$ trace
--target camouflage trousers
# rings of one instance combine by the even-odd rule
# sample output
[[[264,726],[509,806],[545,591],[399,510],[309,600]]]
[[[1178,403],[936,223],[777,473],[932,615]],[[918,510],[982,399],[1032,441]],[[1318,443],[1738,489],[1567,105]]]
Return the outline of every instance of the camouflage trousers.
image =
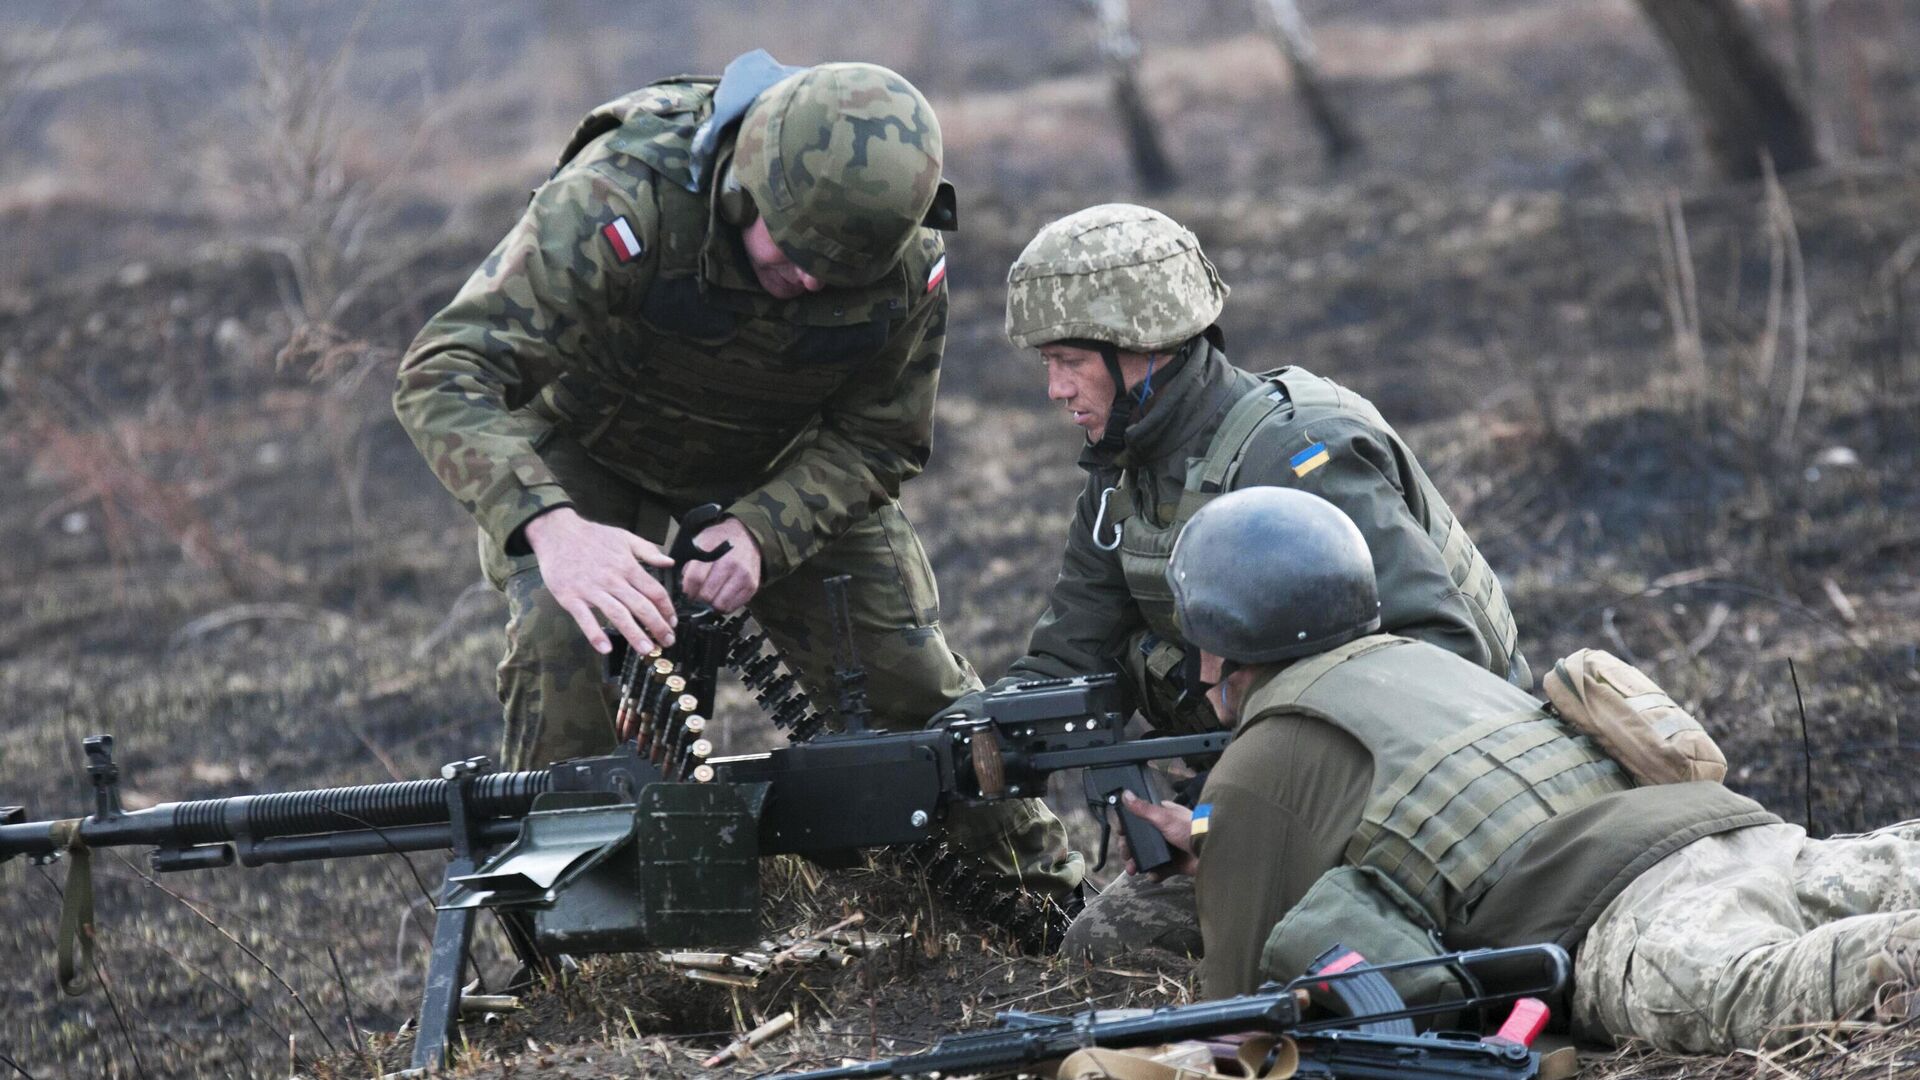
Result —
[[[1722,1053],[1797,1037],[1791,1027],[1855,1018],[1870,1011],[1889,983],[1911,984],[1920,942],[1920,822],[1908,822],[1864,835],[1810,841],[1798,826],[1783,824],[1750,827],[1698,840],[1657,863],[1610,903],[1585,939],[1576,962],[1573,1020],[1577,1034],[1602,1041],[1638,1038],[1664,1050]]]
[[[1199,926],[1193,876],[1173,875],[1159,883],[1144,874],[1125,873],[1115,878],[1099,894],[1089,899],[1066,933],[1060,951],[1065,956],[1097,962],[1111,962],[1141,948],[1156,948],[1191,957],[1202,955],[1202,939]]]
[[[825,614],[823,581],[840,573],[852,576],[848,599],[856,647],[868,674],[868,695],[878,725],[896,728],[918,727],[952,700],[982,685],[967,662],[949,649],[938,623],[938,595],[932,571],[916,535],[898,506],[888,502],[790,575],[764,584],[747,608],[816,700],[830,700],[833,633]],[[504,592],[509,604],[506,651],[496,673],[505,719],[502,758],[507,769],[531,768],[574,757],[607,753],[615,743],[612,688],[605,678],[604,662],[545,587],[534,556],[508,557],[481,533],[481,563],[489,582]],[[948,820],[949,839],[1010,879],[1058,898],[1073,890],[1084,873],[1082,858],[1068,849],[1064,827],[1039,800],[1017,800],[957,812]],[[601,466],[573,441],[556,437],[539,451],[583,516],[662,542],[672,519],[668,504]]]

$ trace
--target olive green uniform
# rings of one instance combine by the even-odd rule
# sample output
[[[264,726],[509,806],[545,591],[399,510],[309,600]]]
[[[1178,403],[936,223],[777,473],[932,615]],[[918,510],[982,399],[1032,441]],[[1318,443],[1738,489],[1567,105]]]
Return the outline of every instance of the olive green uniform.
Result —
[[[1181,706],[1173,679],[1184,653],[1165,576],[1166,563],[1183,522],[1215,494],[1255,486],[1286,486],[1318,494],[1348,514],[1367,540],[1379,584],[1383,629],[1430,643],[1524,686],[1532,677],[1517,647],[1513,617],[1498,581],[1409,449],[1369,402],[1337,384],[1293,366],[1264,377],[1235,368],[1204,336],[1191,343],[1144,416],[1128,426],[1124,451],[1108,460],[1089,448],[1080,461],[1091,476],[1079,499],[1061,571],[1025,656],[1009,667],[1009,678],[1046,677],[1101,670],[1118,657],[1131,675],[1145,713],[1157,726],[1189,729],[1216,726],[1211,707],[1196,694]],[[1078,917],[1063,946],[1072,953],[1106,959],[1145,944],[1191,954],[1201,946],[1189,882],[1177,878],[1161,884],[1129,874],[1117,879]]]
[[[1150,410],[1128,426],[1124,450],[1111,458],[1090,447],[1079,461],[1090,477],[1077,502],[1059,575],[1024,656],[1009,666],[1010,677],[1050,677],[1099,671],[1121,658],[1136,678],[1143,710],[1159,727],[1215,727],[1210,707],[1198,699],[1177,710],[1171,676],[1183,655],[1164,569],[1180,527],[1209,498],[1226,491],[1261,485],[1294,487],[1321,495],[1353,519],[1368,542],[1378,574],[1383,629],[1432,643],[1523,685],[1532,680],[1518,651],[1511,614],[1500,585],[1408,448],[1368,401],[1337,384],[1294,366],[1263,377],[1237,368],[1205,336],[1188,343],[1172,371],[1158,375]],[[1293,461],[1314,446],[1324,447],[1324,461]]]
[[[1236,737],[1206,784],[1197,891],[1206,950],[1201,974],[1209,997],[1246,992],[1266,978],[1292,977],[1336,939],[1381,963],[1456,948],[1554,942],[1576,953],[1575,1032],[1593,1039],[1641,1038],[1668,1049],[1712,1052],[1759,1045],[1774,1027],[1853,1017],[1871,1006],[1876,981],[1906,974],[1889,956],[1920,943],[1920,827],[1911,823],[1865,837],[1815,841],[1717,783],[1633,787],[1623,770],[1532,698],[1432,647],[1378,634],[1260,675],[1249,685]],[[1402,985],[1413,996],[1441,990],[1430,982]]]
[[[761,550],[764,585],[748,607],[815,693],[828,686],[832,639],[821,610],[821,580],[850,573],[856,645],[870,672],[870,699],[882,722],[914,726],[979,682],[939,631],[937,592],[923,551],[895,501],[901,483],[919,472],[928,458],[948,302],[940,234],[922,228],[897,265],[872,282],[779,301],[760,288],[737,229],[721,220],[720,184],[695,182],[689,150],[696,128],[713,110],[714,80],[681,78],[652,85],[597,109],[573,137],[554,176],[536,192],[524,216],[443,311],[425,326],[400,366],[394,409],[438,477],[479,522],[483,568],[510,601],[507,654],[500,667],[507,765],[519,768],[611,748],[614,728],[596,654],[543,585],[521,529],[534,516],[560,506],[662,541],[669,516],[714,501],[744,525]],[[1051,814],[1030,801],[965,826],[997,850],[1011,834],[1028,874],[1057,891],[1078,881],[1079,867]],[[734,151],[727,144],[714,163],[723,174]]]

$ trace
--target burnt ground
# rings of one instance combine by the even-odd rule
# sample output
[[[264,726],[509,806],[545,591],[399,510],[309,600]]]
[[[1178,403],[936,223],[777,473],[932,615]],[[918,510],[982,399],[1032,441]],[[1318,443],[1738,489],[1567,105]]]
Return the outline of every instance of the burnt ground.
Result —
[[[1195,116],[1178,136],[1225,164],[1156,204],[1197,230],[1235,291],[1224,320],[1233,357],[1252,369],[1296,362],[1356,387],[1394,419],[1504,579],[1536,670],[1580,646],[1602,645],[1640,664],[1706,723],[1733,762],[1732,784],[1824,835],[1913,816],[1920,635],[1920,176],[1899,152],[1920,86],[1910,65],[1867,66],[1892,158],[1855,157],[1783,187],[1707,185],[1692,173],[1681,101],[1626,5],[1460,3],[1323,14],[1321,41],[1382,145],[1373,164],[1335,175],[1310,164],[1311,140],[1273,127],[1259,95],[1229,76],[1256,54],[1245,33],[1193,37],[1149,60],[1149,83]],[[390,275],[300,335],[285,261],[210,217],[119,207],[105,258],[74,242],[100,213],[96,193],[2,205],[12,243],[49,250],[52,267],[0,280],[0,670],[0,800],[56,817],[87,805],[78,739],[97,730],[117,735],[130,804],[421,775],[494,744],[501,601],[476,584],[470,527],[426,472],[383,404],[396,353],[507,225],[517,201],[510,183],[417,231],[394,226]],[[418,993],[437,858],[418,856],[147,879],[135,852],[97,859],[101,961],[88,996],[56,997],[50,964],[61,868],[0,867],[0,1064],[42,1076],[363,1075],[406,1056],[401,1027]],[[1074,169],[1102,100],[1099,77],[1073,57],[1020,91],[1052,108],[1051,128],[1012,113],[997,68],[965,52],[938,107],[979,161],[953,263],[954,306],[935,461],[903,496],[939,572],[949,637],[986,673],[1017,654],[1049,582],[1073,492],[1075,433],[1040,401],[1037,378],[999,337],[1003,269],[1040,223],[1095,200],[1130,197],[1107,155]],[[1182,1000],[1193,988],[1183,965],[1146,960],[1104,973],[1013,957],[993,935],[928,902],[911,874],[892,864],[826,875],[770,866],[768,933],[857,911],[913,940],[843,969],[802,971],[750,995],[689,983],[644,957],[605,958],[498,1024],[472,1026],[462,1067],[472,1075],[682,1073],[757,1017],[795,1007],[801,1028],[733,1072],[906,1050],[998,1009]],[[1803,1071],[1888,1070],[1912,1044],[1898,1039],[1792,1066]],[[1750,1075],[1761,1065],[1631,1058],[1624,1072]],[[476,949],[492,984],[511,966],[487,933]],[[766,737],[739,711],[727,718],[734,748]],[[1891,15],[1874,48],[1913,32]]]

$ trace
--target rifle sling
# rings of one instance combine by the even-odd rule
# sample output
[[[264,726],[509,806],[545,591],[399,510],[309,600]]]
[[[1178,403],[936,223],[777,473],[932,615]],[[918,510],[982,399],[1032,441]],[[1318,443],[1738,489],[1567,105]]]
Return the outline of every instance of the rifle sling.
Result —
[[[88,970],[94,966],[95,925],[90,851],[81,836],[80,829],[83,819],[68,819],[53,823],[51,830],[57,848],[67,851],[69,864],[56,946],[57,980],[61,989],[71,997],[84,993],[88,985],[85,975],[75,964],[76,944]]]

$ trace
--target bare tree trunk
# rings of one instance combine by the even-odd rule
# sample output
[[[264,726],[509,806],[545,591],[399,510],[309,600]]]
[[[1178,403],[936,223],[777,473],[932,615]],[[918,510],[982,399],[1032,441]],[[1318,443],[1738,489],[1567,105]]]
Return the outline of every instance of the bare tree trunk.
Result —
[[[1792,19],[1795,57],[1800,90],[1810,114],[1818,115],[1820,98],[1820,78],[1817,0],[1791,0],[1790,7]]]
[[[1672,52],[1704,128],[1706,146],[1718,174],[1729,179],[1752,179],[1762,176],[1764,155],[1782,175],[1817,166],[1821,161],[1808,108],[1780,66],[1764,48],[1758,30],[1738,0],[1636,0]]]
[[[1358,133],[1333,102],[1318,64],[1317,53],[1305,20],[1294,0],[1255,0],[1256,13],[1262,25],[1281,50],[1312,122],[1321,139],[1327,160],[1337,164],[1358,154],[1363,147]]]
[[[1128,0],[1089,0],[1100,20],[1100,49],[1112,72],[1114,101],[1126,134],[1132,166],[1142,189],[1150,193],[1162,193],[1177,187],[1180,181],[1179,173],[1164,149],[1157,120],[1148,107],[1139,82],[1139,44],[1132,32]]]

